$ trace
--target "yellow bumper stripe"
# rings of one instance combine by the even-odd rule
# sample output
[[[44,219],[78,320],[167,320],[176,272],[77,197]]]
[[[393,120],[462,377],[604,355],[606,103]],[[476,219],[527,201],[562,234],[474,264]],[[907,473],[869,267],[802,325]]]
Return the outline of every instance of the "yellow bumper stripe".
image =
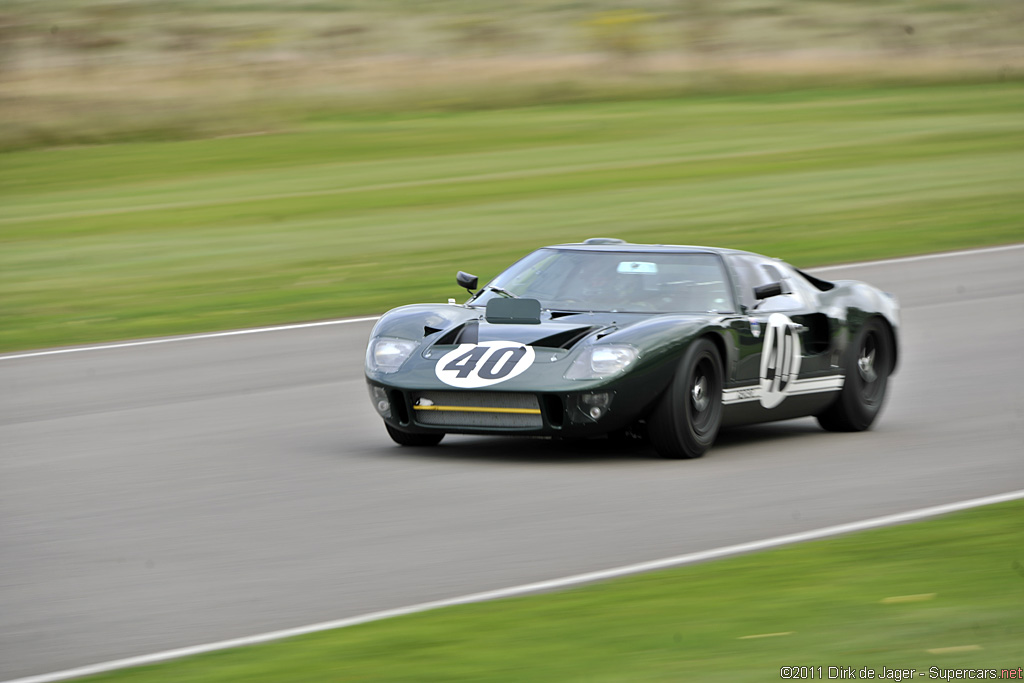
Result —
[[[414,410],[446,411],[453,412],[474,412],[497,413],[526,414],[541,414],[540,409],[515,408],[480,407],[429,405],[431,406],[419,405],[413,405]]]

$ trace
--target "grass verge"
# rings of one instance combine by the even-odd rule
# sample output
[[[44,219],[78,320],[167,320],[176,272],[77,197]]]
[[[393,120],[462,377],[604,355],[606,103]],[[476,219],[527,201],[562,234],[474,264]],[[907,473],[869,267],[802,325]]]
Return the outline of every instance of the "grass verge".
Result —
[[[94,677],[88,681],[146,682],[160,680],[245,681],[398,680],[580,681],[777,680],[782,666],[806,666],[872,668],[883,679],[883,668],[922,671],[913,678],[928,678],[929,668],[1018,669],[1024,662],[1024,623],[1020,618],[1024,595],[1024,502],[1018,501],[958,513],[917,524],[892,527],[679,569],[656,572],[553,594],[456,607]]]
[[[325,118],[296,132],[187,142],[141,143],[8,153],[0,170],[0,351],[375,313],[398,304],[462,296],[452,280],[456,268],[476,272],[485,281],[526,251],[541,245],[607,234],[641,242],[708,244],[766,252],[805,266],[1024,240],[1024,118],[1024,89],[1010,84],[844,89],[540,107],[479,112]]]

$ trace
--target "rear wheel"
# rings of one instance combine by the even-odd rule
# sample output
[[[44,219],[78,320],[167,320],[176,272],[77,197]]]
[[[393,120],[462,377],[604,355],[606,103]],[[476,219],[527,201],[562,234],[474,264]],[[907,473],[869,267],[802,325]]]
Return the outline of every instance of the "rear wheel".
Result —
[[[889,334],[883,323],[876,318],[866,322],[855,339],[846,363],[844,386],[835,402],[817,417],[819,424],[828,431],[847,432],[862,431],[869,428],[880,411],[885,399],[888,378],[893,366],[894,355]]]
[[[416,433],[406,432],[393,427],[385,422],[385,426],[389,435],[393,441],[402,446],[425,447],[430,447],[438,445],[444,437],[444,433]]]
[[[663,457],[677,459],[700,458],[713,444],[721,424],[723,376],[722,362],[715,344],[707,339],[701,339],[691,345],[680,362],[673,380],[649,419],[649,434],[655,450]]]

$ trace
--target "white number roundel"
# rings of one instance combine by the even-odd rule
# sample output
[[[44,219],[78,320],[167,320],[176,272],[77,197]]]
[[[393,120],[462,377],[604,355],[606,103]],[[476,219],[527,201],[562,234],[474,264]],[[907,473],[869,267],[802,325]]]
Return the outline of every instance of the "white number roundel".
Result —
[[[792,388],[792,382],[797,379],[801,362],[801,349],[799,336],[795,329],[795,325],[789,317],[780,313],[773,313],[769,318],[765,332],[760,367],[761,404],[766,408],[773,408],[783,401]]]
[[[525,372],[534,363],[535,355],[533,347],[510,341],[488,341],[475,344],[463,344],[443,356],[435,365],[435,374],[443,383],[460,388],[478,388],[492,385],[508,380]]]

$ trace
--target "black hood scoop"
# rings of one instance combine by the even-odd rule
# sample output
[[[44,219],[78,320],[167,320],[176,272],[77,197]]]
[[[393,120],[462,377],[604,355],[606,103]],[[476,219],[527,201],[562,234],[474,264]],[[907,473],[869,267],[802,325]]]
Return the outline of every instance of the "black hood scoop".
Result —
[[[581,311],[563,311],[551,310],[550,313],[550,318],[553,320],[569,316],[581,315]]]
[[[597,329],[597,327],[588,326],[586,327],[575,327],[555,333],[529,343],[531,346],[549,348],[571,349],[577,343]]]
[[[452,328],[439,337],[433,345],[438,346],[465,344],[473,344],[489,341],[512,341],[535,347],[562,349],[570,349],[586,337],[603,327],[590,325],[584,326],[550,322],[539,324],[493,324],[476,320],[472,320]]]

